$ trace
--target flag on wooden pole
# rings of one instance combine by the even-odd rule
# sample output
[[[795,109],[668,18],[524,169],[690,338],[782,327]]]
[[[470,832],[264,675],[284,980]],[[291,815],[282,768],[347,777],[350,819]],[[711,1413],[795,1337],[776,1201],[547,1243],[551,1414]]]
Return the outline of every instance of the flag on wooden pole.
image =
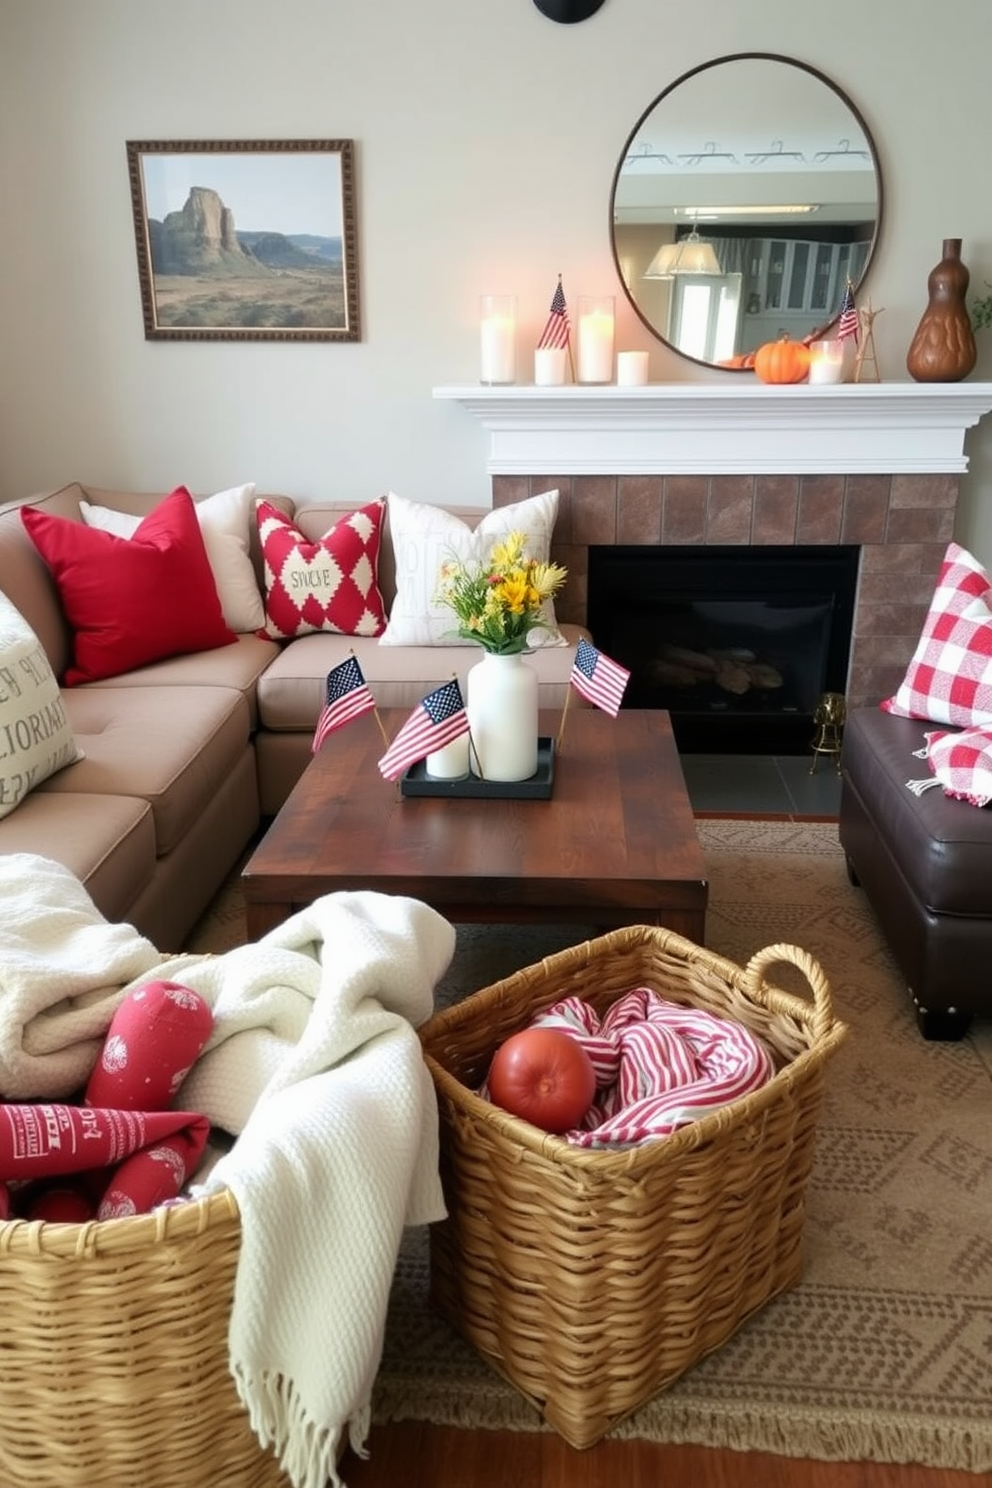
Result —
[[[837,326],[836,339],[843,340],[853,336],[856,343],[858,339],[859,317],[855,302],[852,283],[848,279],[841,307]]]
[[[379,762],[379,770],[386,779],[396,780],[412,765],[469,731],[469,724],[458,682],[453,679],[426,696],[414,709]]]
[[[557,287],[552,298],[549,314],[537,345],[538,349],[551,348],[564,348],[570,346],[570,325],[567,307],[562,285],[561,275],[559,275]]]
[[[319,750],[326,737],[336,729],[367,712],[375,710],[376,705],[357,658],[352,654],[327,674],[324,707],[319,715],[311,747],[314,754]]]
[[[602,653],[582,637],[579,641],[570,676],[570,682],[577,692],[595,706],[615,717],[618,713],[630,674],[628,670]]]

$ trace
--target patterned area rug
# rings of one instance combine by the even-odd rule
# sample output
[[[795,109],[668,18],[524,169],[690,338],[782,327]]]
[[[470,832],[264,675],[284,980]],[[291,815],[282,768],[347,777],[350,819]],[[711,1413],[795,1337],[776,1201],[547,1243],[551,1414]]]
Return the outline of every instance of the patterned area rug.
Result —
[[[959,1044],[926,1044],[917,1033],[912,1007],[862,893],[849,886],[834,824],[707,820],[698,824],[712,882],[706,944],[739,964],[765,945],[787,940],[817,957],[830,980],[835,1007],[852,1031],[828,1068],[816,1163],[809,1190],[804,1278],[792,1291],[773,1301],[723,1346],[614,1430],[616,1436],[766,1451],[831,1460],[872,1459],[988,1472],[992,1466],[992,1023],[984,1020]],[[546,1430],[536,1411],[428,1307],[426,1234],[409,1231],[399,1257],[374,1403],[375,1420],[416,1419],[451,1425]],[[456,955],[438,991],[439,1004],[464,995],[585,936],[555,928],[459,927]],[[222,951],[240,938],[240,903],[233,883],[190,949]]]

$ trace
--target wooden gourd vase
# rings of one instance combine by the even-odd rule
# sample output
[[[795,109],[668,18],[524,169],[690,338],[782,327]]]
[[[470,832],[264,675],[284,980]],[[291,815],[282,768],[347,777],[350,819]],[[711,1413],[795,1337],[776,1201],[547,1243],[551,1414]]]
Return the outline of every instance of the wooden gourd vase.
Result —
[[[943,242],[942,260],[931,270],[928,279],[929,302],[908,349],[906,364],[912,379],[922,382],[955,382],[963,379],[972,371],[977,359],[977,347],[966,303],[970,274],[961,257],[961,239],[948,239]]]

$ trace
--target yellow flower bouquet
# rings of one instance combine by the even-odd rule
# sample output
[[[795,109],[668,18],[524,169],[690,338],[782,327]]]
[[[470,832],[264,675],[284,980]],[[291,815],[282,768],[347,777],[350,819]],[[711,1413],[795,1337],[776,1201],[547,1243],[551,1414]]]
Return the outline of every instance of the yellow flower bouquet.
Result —
[[[434,602],[451,609],[459,622],[455,634],[496,655],[512,655],[528,650],[528,635],[535,629],[552,630],[542,612],[545,604],[557,593],[567,578],[567,570],[554,563],[537,561],[526,554],[526,535],[514,531],[493,547],[486,563],[452,560],[442,564]]]

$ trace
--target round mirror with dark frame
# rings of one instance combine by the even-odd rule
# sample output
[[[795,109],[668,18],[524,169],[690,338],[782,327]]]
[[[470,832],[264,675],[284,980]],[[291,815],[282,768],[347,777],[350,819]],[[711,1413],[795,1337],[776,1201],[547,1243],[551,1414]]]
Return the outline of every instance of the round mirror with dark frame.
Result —
[[[804,63],[771,53],[738,53],[713,60],[684,74],[657,96],[639,118],[627,140],[614,176],[611,199],[613,257],[626,295],[643,324],[675,352],[702,365],[740,370],[748,353],[784,334],[799,341],[826,335],[840,312],[848,280],[857,294],[876,248],[882,212],[882,184],[877,153],[866,123],[849,98],[824,74]]]

